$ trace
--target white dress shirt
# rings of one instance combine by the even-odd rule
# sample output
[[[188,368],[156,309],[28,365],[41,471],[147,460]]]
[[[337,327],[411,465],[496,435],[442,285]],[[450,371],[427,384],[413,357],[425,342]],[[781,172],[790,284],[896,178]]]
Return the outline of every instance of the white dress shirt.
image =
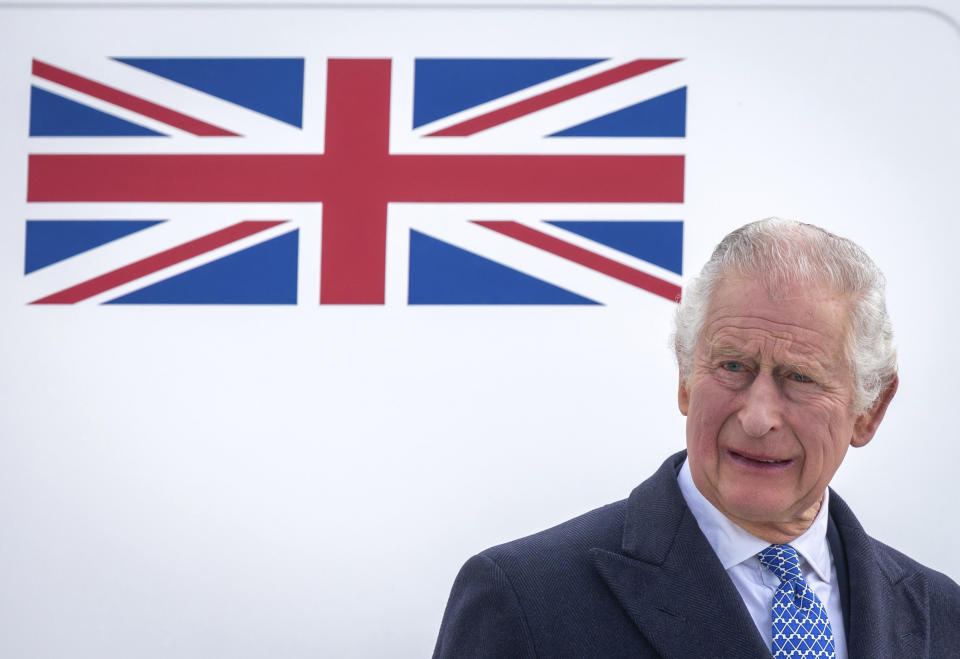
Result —
[[[708,501],[694,484],[687,461],[685,461],[678,476],[678,483],[684,498],[699,526],[742,598],[768,648],[772,647],[771,610],[773,597],[780,583],[778,577],[762,565],[756,555],[771,544],[754,536],[731,521]],[[827,491],[817,516],[805,533],[789,543],[798,552],[803,578],[825,605],[833,633],[837,659],[847,659],[843,614],[836,571],[827,539],[829,490]]]

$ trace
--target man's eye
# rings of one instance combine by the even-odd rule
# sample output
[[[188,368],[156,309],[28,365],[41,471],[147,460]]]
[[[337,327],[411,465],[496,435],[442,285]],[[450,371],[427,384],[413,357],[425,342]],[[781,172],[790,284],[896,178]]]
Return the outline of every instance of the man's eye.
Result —
[[[745,366],[741,362],[731,361],[729,362],[725,362],[721,365],[723,369],[731,372],[741,372],[745,370]]]
[[[814,381],[811,378],[805,375],[798,373],[792,373],[789,377],[794,381],[800,383],[810,383]]]

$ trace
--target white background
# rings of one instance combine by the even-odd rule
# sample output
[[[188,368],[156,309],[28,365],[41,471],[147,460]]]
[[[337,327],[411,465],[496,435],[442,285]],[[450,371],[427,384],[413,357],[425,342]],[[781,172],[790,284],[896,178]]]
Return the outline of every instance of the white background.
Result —
[[[722,3],[660,9],[629,4],[480,6],[322,6],[311,9],[1,6],[0,208],[0,655],[7,657],[341,657],[425,656],[430,653],[450,586],[461,563],[473,553],[623,497],[683,443],[683,420],[676,409],[676,375],[668,345],[673,304],[652,295],[598,308],[406,307],[400,300],[382,307],[31,307],[22,273],[24,220],[46,210],[25,203],[30,59],[35,56],[148,55],[346,56],[377,57],[444,56],[683,57],[688,89],[686,202],[672,209],[685,223],[684,278],[694,275],[722,235],[747,221],[774,214],[810,221],[859,241],[886,272],[901,366],[901,388],[874,442],[850,453],[834,483],[870,533],[927,564],[960,579],[956,411],[957,315],[957,173],[960,169],[960,38],[954,5],[940,4],[941,13],[915,8],[724,7]],[[401,224],[412,209],[396,208],[390,220]],[[617,207],[615,217],[646,210]],[[391,263],[391,282],[404,273]]]

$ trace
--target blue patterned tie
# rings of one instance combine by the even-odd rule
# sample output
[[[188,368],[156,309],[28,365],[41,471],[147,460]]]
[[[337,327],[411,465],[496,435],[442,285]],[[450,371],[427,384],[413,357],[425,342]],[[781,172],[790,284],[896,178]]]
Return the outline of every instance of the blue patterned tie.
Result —
[[[773,597],[772,610],[772,654],[777,659],[803,659],[812,658],[823,659],[835,657],[835,647],[832,629],[824,606],[802,577],[796,550],[791,545],[772,545],[758,554],[759,561],[782,581]]]

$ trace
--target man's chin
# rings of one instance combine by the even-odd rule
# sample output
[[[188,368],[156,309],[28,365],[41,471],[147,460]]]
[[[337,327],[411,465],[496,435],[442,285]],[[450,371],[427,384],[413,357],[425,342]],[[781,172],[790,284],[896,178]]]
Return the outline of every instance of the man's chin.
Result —
[[[720,509],[725,515],[740,526],[749,525],[769,525],[774,526],[789,523],[795,520],[796,516],[794,510],[796,506],[796,500],[788,501],[779,497],[758,498],[756,492],[748,493],[738,496],[724,497],[723,502],[724,506]]]

